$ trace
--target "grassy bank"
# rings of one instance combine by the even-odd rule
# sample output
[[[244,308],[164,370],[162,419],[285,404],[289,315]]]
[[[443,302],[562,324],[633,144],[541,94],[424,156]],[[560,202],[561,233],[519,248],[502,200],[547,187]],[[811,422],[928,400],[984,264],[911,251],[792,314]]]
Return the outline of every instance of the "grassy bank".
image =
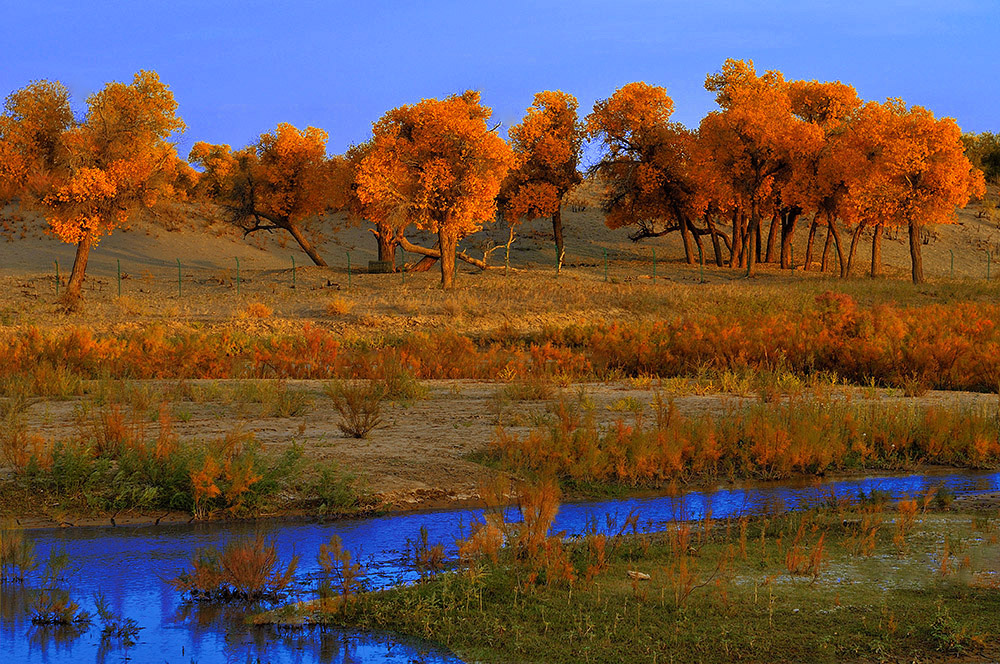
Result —
[[[1000,656],[1000,596],[997,592],[997,522],[994,514],[929,511],[922,501],[908,501],[894,507],[873,502],[858,508],[835,506],[819,511],[777,517],[685,524],[661,534],[629,534],[603,540],[592,533],[576,543],[554,544],[551,539],[536,541],[534,551],[520,527],[505,526],[506,546],[492,553],[473,554],[467,545],[461,568],[411,587],[357,596],[326,611],[314,610],[313,621],[371,629],[387,629],[427,638],[447,646],[467,661],[603,662],[980,661]]]

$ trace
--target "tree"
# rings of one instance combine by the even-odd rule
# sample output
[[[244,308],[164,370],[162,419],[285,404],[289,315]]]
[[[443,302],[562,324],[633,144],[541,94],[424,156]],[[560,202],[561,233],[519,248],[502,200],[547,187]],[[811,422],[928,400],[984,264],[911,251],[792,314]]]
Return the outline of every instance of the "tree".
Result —
[[[228,145],[216,145],[200,142],[194,145],[188,159],[204,169],[205,190],[229,213],[230,221],[242,229],[245,236],[261,230],[271,231],[282,229],[288,232],[316,265],[327,266],[306,236],[306,223],[330,208],[331,182],[334,167],[326,157],[327,133],[311,126],[302,132],[288,123],[280,123],[274,132],[262,134],[255,143],[233,154]]]
[[[966,205],[971,198],[982,195],[985,190],[984,176],[964,155],[960,129],[952,118],[935,119],[931,112],[919,106],[908,107],[901,99],[890,99],[883,103],[869,102],[862,107],[851,129],[850,139],[857,153],[864,155],[866,162],[865,172],[851,184],[848,200],[856,215],[867,222],[908,228],[913,284],[924,282],[921,251],[921,229],[928,224],[953,222],[956,208]]]
[[[10,94],[5,101],[4,112],[0,119],[0,198],[7,199],[19,197],[30,188],[36,189],[44,185],[44,181],[58,168],[65,157],[61,142],[63,134],[73,125],[74,121],[67,90],[60,82],[44,81],[34,81],[24,88]]]
[[[814,240],[821,216],[826,218],[826,240],[823,251],[823,269],[833,239],[843,268],[843,258],[836,223],[837,200],[851,174],[847,163],[839,151],[840,139],[849,128],[849,124],[861,103],[856,91],[852,86],[837,82],[820,82],[814,81],[793,81],[787,85],[792,114],[804,121],[820,128],[823,133],[823,141],[816,144],[817,150],[793,166],[794,176],[783,181],[781,188],[781,199],[813,214],[808,237],[804,268],[809,271],[812,261]],[[782,234],[782,266],[786,268],[786,256],[790,251],[790,234],[787,238]]]
[[[386,113],[374,126],[369,152],[361,161],[356,178],[358,197],[363,205],[377,205],[396,229],[404,229],[411,224],[438,234],[439,252],[426,249],[420,253],[440,256],[443,288],[452,289],[458,240],[496,217],[496,198],[503,180],[514,161],[512,150],[486,123],[492,111],[481,104],[479,92],[468,91],[442,100],[426,99],[416,104],[401,106]],[[408,251],[421,248],[410,245],[402,239]]]
[[[605,184],[604,208],[606,225],[611,229],[635,225],[631,240],[662,236],[677,230],[681,231],[687,262],[695,262],[689,237],[693,234],[700,248],[702,235],[710,232],[717,243],[713,225],[709,224],[708,230],[697,229],[692,220],[702,215],[708,201],[703,195],[705,182],[700,171],[696,136],[681,125],[669,121],[673,111],[673,101],[662,87],[635,82],[618,89],[610,98],[598,101],[586,119],[588,137],[602,141],[605,153],[591,171]]]
[[[79,300],[90,251],[100,240],[139,211],[151,207],[160,195],[172,195],[177,175],[175,150],[167,139],[185,126],[175,113],[177,104],[171,92],[154,71],[139,71],[131,84],[112,82],[87,99],[87,114],[81,122],[73,122],[64,88],[56,83],[33,84],[8,98],[4,135],[20,137],[4,150],[4,159],[9,165],[12,152],[28,165],[28,174],[21,184],[21,204],[37,210],[46,218],[52,232],[63,241],[78,245],[65,296],[66,305],[73,306]]]
[[[1000,184],[1000,134],[988,132],[978,134],[966,133],[961,136],[965,154],[973,166],[983,171],[986,180],[995,184]]]
[[[699,139],[715,164],[715,170],[727,179],[727,189],[733,197],[733,263],[745,264],[750,275],[760,249],[760,221],[763,213],[781,208],[779,177],[788,178],[796,163],[800,163],[817,151],[822,139],[822,129],[793,116],[787,86],[780,72],[770,71],[758,76],[751,61],[729,60],[725,62],[721,72],[706,78],[705,88],[717,93],[717,102],[722,110],[709,113],[702,121],[699,130]],[[790,213],[801,214],[801,209],[794,205]]]
[[[361,163],[372,149],[371,141],[353,146],[341,157],[335,158],[333,190],[339,193],[339,199],[333,204],[334,208],[345,212],[350,220],[355,223],[366,222],[371,223],[374,227],[370,229],[377,242],[378,260],[387,263],[395,263],[395,253],[402,239],[403,228],[396,225],[392,216],[395,209],[380,199],[367,199],[364,203],[358,195],[359,186],[357,179]]]
[[[577,120],[577,101],[574,96],[560,91],[544,91],[536,94],[521,123],[512,127],[508,132],[509,141],[517,159],[517,165],[508,175],[501,194],[504,215],[511,227],[522,219],[551,216],[558,261],[562,261],[564,246],[561,211],[562,200],[567,192],[582,181],[577,169],[583,137],[582,128]]]

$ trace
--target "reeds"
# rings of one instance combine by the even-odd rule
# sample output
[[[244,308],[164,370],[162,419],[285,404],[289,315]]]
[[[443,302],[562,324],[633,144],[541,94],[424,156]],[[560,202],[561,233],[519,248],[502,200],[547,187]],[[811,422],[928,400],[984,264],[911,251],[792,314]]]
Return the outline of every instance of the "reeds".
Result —
[[[806,474],[820,474],[832,469],[904,469],[922,463],[991,468],[1000,462],[1000,420],[986,409],[924,407],[885,402],[856,404],[839,399],[797,400],[732,407],[721,415],[686,416],[658,397],[651,418],[618,419],[609,425],[599,425],[593,413],[564,397],[552,406],[555,421],[521,436],[498,427],[489,449],[491,455],[511,471],[549,474],[571,482],[603,482],[630,486],[682,484],[698,477],[731,477],[777,479]]]
[[[764,310],[748,307],[696,312],[657,322],[571,325],[528,335],[504,330],[474,337],[449,330],[413,333],[393,338],[346,341],[331,332],[305,323],[298,332],[249,334],[230,331],[169,331],[156,327],[97,337],[86,329],[43,331],[31,328],[4,333],[0,343],[7,350],[0,371],[0,392],[23,389],[38,395],[65,396],[81,393],[81,380],[109,376],[137,378],[303,378],[380,379],[390,367],[401,367],[418,379],[475,378],[538,381],[528,392],[544,386],[544,379],[642,377],[647,379],[715,374],[719,389],[757,392],[764,401],[775,399],[776,389],[799,388],[815,376],[832,377],[858,384],[901,388],[908,394],[921,394],[928,389],[995,391],[1000,373],[1000,328],[992,323],[1000,317],[1000,305],[982,302],[938,304],[907,308],[890,305],[863,307],[848,295],[827,292],[802,308]],[[773,375],[781,380],[750,380],[753,375]]]

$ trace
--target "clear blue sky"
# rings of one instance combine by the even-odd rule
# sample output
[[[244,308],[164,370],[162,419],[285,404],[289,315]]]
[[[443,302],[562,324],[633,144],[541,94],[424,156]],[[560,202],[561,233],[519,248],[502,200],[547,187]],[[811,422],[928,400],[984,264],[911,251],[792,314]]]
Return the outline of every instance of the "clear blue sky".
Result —
[[[811,1],[653,0],[452,2],[444,0],[295,2],[143,0],[113,2],[28,0],[0,0],[4,27],[0,90],[4,95],[36,79],[59,79],[71,89],[77,106],[109,80],[129,81],[138,69],[154,69],[173,90],[188,130],[178,143],[183,157],[197,139],[241,147],[280,122],[321,127],[330,133],[329,152],[338,153],[370,136],[371,123],[392,106],[477,88],[505,127],[519,120],[537,90],[560,89],[578,96],[582,114],[623,84],[637,80],[665,86],[677,105],[674,119],[693,127],[714,105],[713,96],[702,88],[706,73],[717,71],[727,57],[753,59],[759,71],[777,68],[789,78],[840,80],[854,85],[866,100],[898,96],[956,120],[967,131],[1000,130],[1000,0],[868,0]]]

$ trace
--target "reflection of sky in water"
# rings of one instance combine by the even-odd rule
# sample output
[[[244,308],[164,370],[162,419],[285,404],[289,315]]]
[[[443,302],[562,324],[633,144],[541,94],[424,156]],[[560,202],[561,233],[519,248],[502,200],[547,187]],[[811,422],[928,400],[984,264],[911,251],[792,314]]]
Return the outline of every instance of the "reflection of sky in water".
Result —
[[[144,628],[128,654],[134,662],[227,662],[268,661],[276,664],[306,662],[457,662],[454,657],[427,644],[384,635],[360,634],[334,630],[282,630],[244,627],[238,611],[180,604],[177,593],[164,582],[184,568],[196,548],[223,544],[231,535],[252,534],[258,526],[239,522],[225,526],[202,524],[179,526],[62,529],[29,531],[37,546],[38,559],[44,560],[52,546],[65,546],[77,570],[69,582],[74,600],[93,613],[93,594],[103,592],[115,612],[134,619]],[[616,530],[633,510],[639,515],[639,527],[655,529],[675,519],[700,519],[709,511],[714,518],[801,508],[826,502],[832,497],[853,498],[879,489],[894,498],[924,494],[929,489],[945,485],[957,495],[1000,489],[1000,474],[955,474],[874,478],[721,488],[670,497],[645,497],[563,505],[553,528],[571,535],[584,532],[591,521],[603,530]],[[300,554],[299,576],[304,594],[312,588],[307,578],[318,570],[315,559],[320,545],[334,533],[370,567],[369,583],[373,588],[414,579],[404,562],[407,540],[418,540],[421,525],[428,529],[430,543],[444,542],[453,553],[455,540],[481,512],[474,510],[447,510],[321,524],[268,522],[266,528],[276,541],[282,558]],[[0,662],[74,663],[83,661],[120,662],[125,654],[120,648],[102,648],[99,629],[96,625],[78,636],[56,629],[35,629],[26,618],[24,592],[8,587],[0,595]]]

